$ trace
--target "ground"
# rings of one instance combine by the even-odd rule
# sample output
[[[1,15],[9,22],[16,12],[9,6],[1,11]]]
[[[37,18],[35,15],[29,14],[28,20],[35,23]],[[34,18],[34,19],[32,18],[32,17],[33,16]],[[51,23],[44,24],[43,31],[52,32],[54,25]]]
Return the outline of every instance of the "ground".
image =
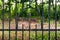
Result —
[[[24,29],[29,29],[29,21],[22,21],[22,20],[20,20],[18,21],[18,29],[22,29],[22,25],[24,25]],[[30,27],[31,29],[35,29],[35,27],[37,25],[37,29],[41,29],[41,22],[36,22],[36,21],[30,21]],[[16,28],[16,23],[15,23],[15,20],[13,20],[10,22],[10,29],[15,29]],[[15,31],[10,31],[10,40],[15,40],[15,36],[16,34],[15,34]],[[18,40],[22,40],[22,31],[17,31],[17,38],[18,38]],[[7,40],[9,39],[9,31],[4,31],[4,39]],[[24,31],[24,38],[25,40],[28,40],[29,37],[29,31]],[[8,21],[4,21],[4,29],[8,29],[9,28],[9,22]],[[55,23],[54,20],[50,22],[50,28],[53,29],[55,28]],[[48,29],[49,25],[48,25],[48,22],[44,22],[43,26],[44,26],[44,29]],[[35,35],[35,31],[30,31],[30,34],[32,34],[30,35],[31,39],[34,39],[33,35]],[[51,37],[50,38],[53,40],[52,38],[54,38],[55,32],[53,31],[53,32],[50,32],[51,35],[50,35]],[[44,38],[45,39],[48,38],[47,34],[48,35],[48,32],[44,31],[44,34],[45,36],[44,37],[46,36],[46,38]],[[57,28],[59,28],[60,29],[60,22],[59,21],[57,21]],[[2,40],[2,31],[0,31],[0,40]],[[41,33],[42,33],[41,31],[37,31],[37,33],[40,33],[37,37],[39,37],[39,35],[41,36],[42,34]],[[2,21],[0,20],[0,30],[2,28]],[[60,36],[58,38],[60,40]],[[60,32],[59,35],[60,35]],[[46,35],[45,34],[46,33]],[[52,34],[52,33],[54,33]],[[53,36],[53,37],[52,36]],[[41,37],[40,38],[41,38]]]
[[[35,28],[37,24],[37,29],[41,29],[41,23],[39,22],[34,21],[30,21],[31,22],[29,23],[29,21],[24,20],[25,21],[19,20],[18,23],[18,29],[22,29],[22,25],[24,25],[24,29],[29,29],[29,25],[30,24],[30,28],[32,29],[36,29]],[[16,24],[15,20],[12,20],[10,23],[10,29],[15,29],[16,28]],[[46,29],[48,29],[49,27],[49,23],[48,22],[44,22],[43,24],[43,28]],[[9,28],[9,22],[8,21],[4,21],[4,28],[7,29]],[[56,28],[55,27],[55,23],[56,22],[52,21],[50,23],[50,28],[52,29]],[[59,28],[60,24],[58,20],[57,24],[57,28],[60,29],[60,26]],[[2,21],[0,21],[0,28],[2,28]]]

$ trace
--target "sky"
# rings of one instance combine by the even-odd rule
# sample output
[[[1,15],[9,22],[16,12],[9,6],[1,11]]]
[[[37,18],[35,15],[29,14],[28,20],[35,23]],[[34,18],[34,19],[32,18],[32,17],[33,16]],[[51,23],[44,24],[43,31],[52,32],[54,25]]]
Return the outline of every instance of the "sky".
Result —
[[[4,0],[4,2],[7,2],[9,0]]]
[[[42,0],[37,0],[38,6],[42,1]],[[4,0],[5,4],[8,0]],[[45,2],[45,0],[43,0],[43,2]],[[29,3],[29,2],[28,1],[28,3]]]
[[[37,1],[39,4],[42,0],[37,0]],[[4,0],[4,2],[7,2],[9,0]],[[46,0],[43,0],[44,1]]]
[[[38,5],[43,1],[41,0],[37,0]],[[4,0],[5,4],[8,0]],[[60,3],[59,1],[57,4],[58,6]],[[43,0],[44,3],[46,0]],[[54,0],[54,4],[55,4],[55,0]],[[57,0],[57,1],[58,1],[59,0]],[[29,3],[29,2],[28,1],[28,3]]]

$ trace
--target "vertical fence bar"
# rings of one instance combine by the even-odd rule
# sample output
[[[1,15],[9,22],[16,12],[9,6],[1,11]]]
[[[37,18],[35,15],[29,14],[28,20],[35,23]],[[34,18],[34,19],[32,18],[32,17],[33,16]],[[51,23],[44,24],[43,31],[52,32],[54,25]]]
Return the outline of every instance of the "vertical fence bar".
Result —
[[[24,40],[24,25],[22,23],[22,40]]]
[[[10,9],[11,5],[10,4],[11,0],[9,0],[9,14],[8,12],[9,18],[9,40],[10,40],[10,22],[11,18],[10,20],[11,13],[11,10]]]
[[[41,17],[40,11],[40,7],[39,9],[37,1],[39,0],[35,0],[35,9],[39,17],[40,15]],[[37,23],[35,26],[36,31],[35,29],[35,39],[37,40]]]
[[[37,40],[37,23],[35,26],[35,39]]]
[[[35,26],[36,31],[35,32],[35,39],[37,40],[37,23]],[[37,12],[37,0],[35,0],[35,8]]]
[[[48,36],[48,40],[50,40],[50,2],[51,4],[50,0],[49,1],[48,12],[48,18],[49,22],[48,26],[49,30],[47,31],[49,31]]]
[[[4,40],[4,0],[2,0],[2,40]]]
[[[18,18],[17,7],[17,0],[15,0],[15,6],[16,10],[15,8],[16,17],[15,21],[16,23],[16,27],[15,36],[15,40],[17,40],[17,35],[18,23]]]
[[[24,40],[24,25],[22,23],[22,40]],[[22,12],[23,14],[24,6],[24,0],[21,0],[22,4]]]
[[[28,5],[29,15],[28,13],[29,19],[29,40],[30,40],[30,19],[31,15],[30,10],[30,0],[28,0],[29,4]]]
[[[55,17],[55,40],[57,40],[57,15],[56,11],[57,5],[56,4],[56,0],[55,1],[54,11]]]
[[[30,23],[29,25],[29,40],[30,40]]]
[[[37,0],[35,0],[35,9],[39,17],[40,16],[41,16],[40,12],[40,8],[38,6]]]
[[[40,13],[40,10],[37,3],[37,0],[35,0],[35,9],[39,17],[40,15],[41,17]],[[37,40],[37,23],[35,26],[36,31],[35,29],[35,39]]]
[[[24,9],[24,0],[21,0],[22,4],[22,12]]]
[[[43,5],[43,0],[42,1],[42,12],[41,19],[41,23],[42,35],[42,40],[44,40],[43,33],[43,19],[44,21],[43,17],[44,17],[43,11],[44,13],[43,8],[44,10]]]

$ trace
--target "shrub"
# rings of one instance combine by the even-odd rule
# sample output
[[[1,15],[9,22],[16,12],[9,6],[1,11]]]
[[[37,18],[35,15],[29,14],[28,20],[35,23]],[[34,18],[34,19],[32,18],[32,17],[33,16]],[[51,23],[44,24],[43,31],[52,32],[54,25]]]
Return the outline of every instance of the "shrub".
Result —
[[[10,15],[11,13],[10,17],[11,19],[16,17],[17,13],[18,15],[18,17],[28,17],[30,15],[28,15],[30,12],[31,16],[32,17],[34,17],[32,18],[37,17],[38,18],[42,16],[42,3],[41,3],[38,5],[36,5],[40,8],[36,9],[35,6],[35,2],[33,1],[30,2],[30,6],[29,8],[26,0],[24,3],[24,8],[21,1],[17,1],[17,2],[21,2],[16,4],[15,1],[11,0],[10,1],[10,5],[9,4],[9,0],[6,4],[5,2],[4,9],[4,18],[7,19],[9,18],[9,13]],[[50,19],[55,19],[55,15],[53,5],[50,6],[50,13],[48,12],[49,10],[48,11],[49,6],[48,3],[45,2],[43,6],[44,10],[43,8],[44,13],[43,11],[44,19],[48,19],[48,13],[50,17]],[[56,13],[57,11],[57,16],[56,14],[58,21],[60,18],[60,13],[59,9],[60,11],[60,6],[57,6],[56,10],[57,8]],[[2,18],[2,1],[0,0],[0,18]],[[9,12],[9,5],[10,7],[10,13]],[[22,9],[22,7],[23,7],[23,8]]]

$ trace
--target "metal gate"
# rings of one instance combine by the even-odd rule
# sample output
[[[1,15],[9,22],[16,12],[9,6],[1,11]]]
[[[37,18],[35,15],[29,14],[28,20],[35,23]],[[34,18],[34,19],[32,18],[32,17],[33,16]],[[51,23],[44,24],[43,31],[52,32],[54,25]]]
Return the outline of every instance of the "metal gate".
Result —
[[[35,31],[35,40],[37,40],[37,31],[41,31],[42,34],[41,40],[44,40],[43,34],[44,35],[44,31],[48,31],[48,34],[47,34],[48,35],[48,40],[50,40],[50,31],[52,31],[55,32],[55,38],[54,39],[57,40],[57,31],[60,31],[60,29],[57,29],[57,16],[56,15],[58,14],[56,13],[56,7],[58,7],[56,6],[57,5],[57,1],[56,0],[47,0],[48,1],[48,4],[49,6],[48,6],[48,29],[43,29],[44,26],[43,25],[44,24],[44,14],[43,13],[44,13],[44,10],[43,10],[44,8],[43,8],[44,7],[44,0],[40,0],[42,4],[42,9],[41,9],[42,10],[40,15],[40,11],[38,6],[39,5],[38,2],[37,2],[38,0],[35,0],[35,8],[40,17],[41,16],[40,20],[41,20],[41,24],[40,25],[41,25],[41,29],[37,29],[37,25],[35,25],[35,29],[32,29],[30,28],[30,24],[29,24],[29,29],[24,29],[24,25],[23,24],[21,29],[18,29],[18,13],[16,12],[15,23],[16,23],[16,29],[10,29],[10,27],[11,25],[10,25],[11,23],[10,23],[10,16],[12,15],[10,14],[11,10],[10,10],[10,7],[11,7],[10,1],[11,2],[11,0],[9,0],[8,6],[9,6],[9,14],[8,14],[9,15],[8,21],[9,21],[9,28],[8,29],[4,29],[4,14],[6,13],[4,12],[4,5],[6,4],[4,3],[5,0],[2,0],[2,14],[1,15],[2,15],[2,29],[0,29],[0,31],[2,31],[2,40],[4,40],[4,31],[9,31],[9,39],[8,40],[12,39],[10,38],[10,33],[11,33],[11,31],[15,31],[15,40],[18,40],[17,37],[18,34],[17,34],[17,31],[22,31],[22,40],[24,40],[24,32],[27,31],[29,32],[29,37],[28,37],[28,40],[32,40],[30,39],[30,31]],[[51,3],[54,7],[53,8],[54,8],[54,14],[56,14],[54,15],[55,16],[55,29],[50,29],[50,6],[51,6]],[[17,4],[20,3],[20,2],[18,2],[18,0],[13,0],[15,2],[16,8],[15,10],[17,11]],[[24,0],[21,0],[21,3],[22,3],[22,10],[24,10],[24,6],[25,4],[24,4]],[[27,0],[28,1],[28,8],[32,7],[30,6],[30,2],[34,0]],[[27,18],[30,19],[31,16],[30,13],[28,14],[29,17]],[[30,20],[29,20],[30,23]],[[25,0],[26,1],[26,0]],[[55,2],[54,1],[55,1]],[[22,11],[23,12],[23,11]]]

